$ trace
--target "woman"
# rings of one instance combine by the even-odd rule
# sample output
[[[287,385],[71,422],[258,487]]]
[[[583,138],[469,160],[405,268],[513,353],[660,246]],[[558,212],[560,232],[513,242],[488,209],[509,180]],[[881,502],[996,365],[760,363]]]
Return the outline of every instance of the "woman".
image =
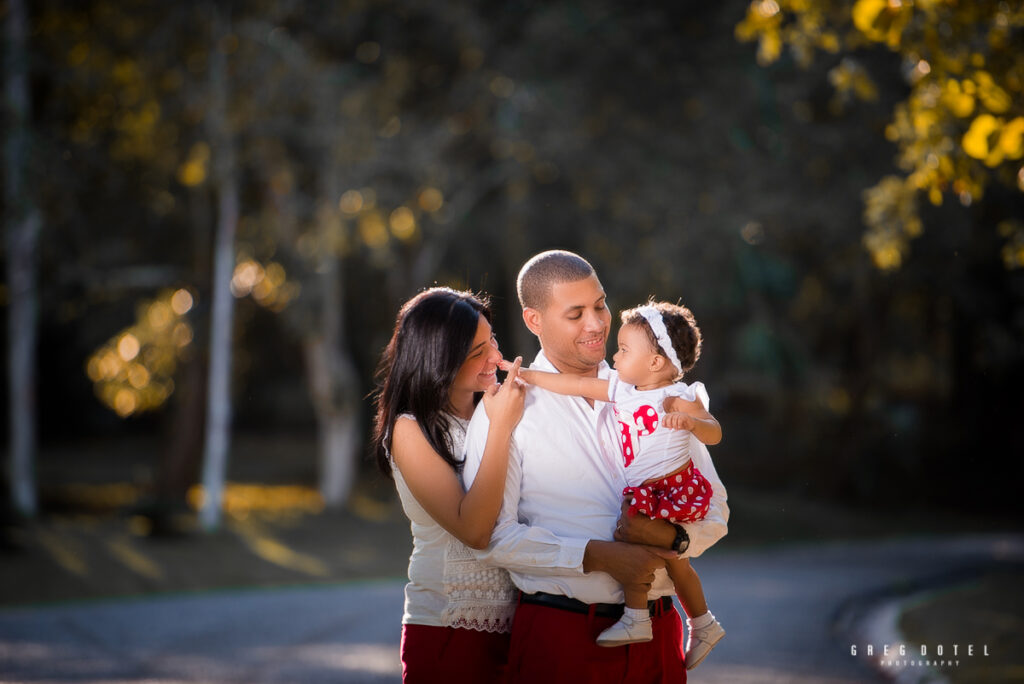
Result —
[[[378,371],[374,447],[379,466],[385,474],[393,477],[413,533],[413,551],[410,559],[401,648],[404,682],[487,682],[500,680],[506,660],[515,593],[505,571],[478,564],[465,547],[486,548],[502,502],[511,433],[523,413],[524,390],[517,374],[522,359],[517,359],[503,385],[496,384],[496,371],[501,358],[490,324],[488,305],[472,294],[434,287],[415,296],[402,307]],[[469,491],[464,490],[460,474],[465,428],[481,397],[491,422],[480,472]]]

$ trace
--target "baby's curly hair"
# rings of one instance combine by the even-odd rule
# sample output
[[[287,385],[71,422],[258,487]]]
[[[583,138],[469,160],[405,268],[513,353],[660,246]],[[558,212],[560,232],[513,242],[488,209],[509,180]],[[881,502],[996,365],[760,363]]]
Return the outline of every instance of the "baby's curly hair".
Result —
[[[687,307],[666,302],[649,301],[645,306],[653,306],[661,315],[682,368],[676,379],[680,378],[694,366],[701,353],[702,337],[693,314]],[[646,333],[653,350],[659,354],[664,354],[650,325],[639,311],[640,306],[620,312],[622,325],[634,325],[643,329]]]

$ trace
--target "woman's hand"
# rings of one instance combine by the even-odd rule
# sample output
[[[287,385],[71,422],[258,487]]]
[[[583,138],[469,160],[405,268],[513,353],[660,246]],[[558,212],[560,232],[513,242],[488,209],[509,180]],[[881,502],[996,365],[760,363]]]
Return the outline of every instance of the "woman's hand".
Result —
[[[516,362],[512,362],[502,359],[498,365],[500,369],[509,373],[512,378],[511,372],[515,367],[516,371],[515,377],[517,382],[523,386],[533,384],[531,380],[530,375],[538,372],[520,368],[522,357],[517,357]],[[506,382],[509,381],[507,377]]]
[[[509,371],[503,384],[496,383],[486,390],[483,397],[484,406],[491,424],[498,426],[511,432],[519,422],[523,414],[525,399],[525,385],[518,373],[522,363],[522,357],[516,357],[515,361],[510,364],[506,361],[502,361],[500,365],[503,369]]]

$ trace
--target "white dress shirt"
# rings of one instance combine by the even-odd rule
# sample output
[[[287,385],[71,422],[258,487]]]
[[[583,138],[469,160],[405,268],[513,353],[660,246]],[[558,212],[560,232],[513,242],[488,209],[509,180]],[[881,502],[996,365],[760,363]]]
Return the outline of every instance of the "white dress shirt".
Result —
[[[624,594],[616,581],[603,572],[583,573],[584,551],[589,540],[612,540],[626,484],[614,406],[597,400],[592,408],[584,398],[556,394],[537,387],[528,388],[523,417],[514,431],[502,507],[488,548],[477,555],[491,564],[507,568],[516,586],[526,593],[543,592],[564,595],[589,603],[622,603]],[[697,556],[726,534],[729,511],[725,491],[703,445],[693,437],[691,457],[713,486],[712,502],[705,520],[684,525],[691,539],[687,556]],[[468,488],[477,475],[486,442],[490,422],[481,401],[468,427],[463,475]],[[665,570],[657,571],[651,597],[671,595],[675,592]],[[541,351],[529,368],[551,372],[558,372]],[[598,376],[607,379],[611,368],[602,361]]]

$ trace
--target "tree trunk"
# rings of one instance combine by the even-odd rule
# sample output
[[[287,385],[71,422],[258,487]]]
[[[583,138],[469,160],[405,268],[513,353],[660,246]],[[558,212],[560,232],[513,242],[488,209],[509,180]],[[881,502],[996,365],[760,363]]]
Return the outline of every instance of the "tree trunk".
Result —
[[[10,435],[8,472],[11,500],[17,513],[26,517],[35,517],[38,508],[34,470],[36,451],[36,371],[38,304],[36,258],[41,218],[26,186],[29,140],[28,126],[30,106],[28,80],[28,23],[25,3],[21,0],[10,0],[7,9],[6,53],[7,75],[6,91],[8,128],[5,143],[5,183],[7,275],[8,285],[8,339]]]
[[[355,399],[355,375],[350,359],[340,351],[337,339],[326,334],[306,340],[304,347],[308,380],[317,421],[318,441],[319,489],[327,507],[340,507],[346,505],[354,484],[358,449],[360,444],[358,403]]]
[[[344,288],[342,276],[342,257],[332,251],[324,256],[325,262],[318,271],[319,286],[322,290],[319,305],[320,329],[307,338],[304,347],[309,386],[317,421],[320,491],[326,505],[337,508],[346,505],[354,484],[359,445],[359,401],[355,368],[351,358],[344,348]],[[332,144],[326,144],[321,163],[318,194],[323,206],[318,220],[322,245],[334,244],[335,222],[329,218],[336,212],[336,201],[340,194],[339,171]],[[335,114],[338,96],[327,75],[316,105],[317,130],[336,130]]]
[[[193,254],[193,269],[188,279],[200,294],[191,315],[193,326],[193,340],[188,357],[179,368],[171,411],[164,429],[163,447],[160,451],[154,490],[155,502],[153,514],[154,534],[175,533],[174,513],[186,507],[188,489],[198,481],[202,464],[205,435],[207,389],[208,385],[209,337],[208,321],[209,307],[207,295],[210,291],[211,263],[211,233],[209,199],[206,193],[190,192],[190,225]]]
[[[230,387],[234,301],[230,286],[235,264],[235,239],[239,210],[239,192],[234,145],[227,118],[228,83],[226,57],[220,46],[221,38],[229,33],[229,20],[219,13],[213,24],[214,28],[210,62],[210,107],[207,118],[214,162],[214,185],[218,203],[218,213],[214,252],[214,273],[211,285],[212,307],[210,326],[210,360],[207,402],[207,418],[202,479],[204,498],[200,514],[200,522],[205,530],[212,531],[219,527],[230,439],[231,405]]]

